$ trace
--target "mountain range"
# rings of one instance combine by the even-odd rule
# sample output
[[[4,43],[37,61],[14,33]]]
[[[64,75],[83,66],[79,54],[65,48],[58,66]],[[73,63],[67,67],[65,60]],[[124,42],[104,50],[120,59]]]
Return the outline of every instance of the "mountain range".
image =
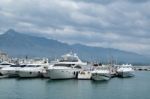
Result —
[[[149,58],[147,56],[136,54],[138,53],[129,52],[111,48],[95,47],[88,46],[80,44],[75,44],[71,45],[66,43],[63,43],[59,41],[42,37],[32,36],[28,34],[28,35],[24,33],[20,33],[12,29],[11,29],[0,35],[0,50],[1,50],[8,53],[10,56],[15,57],[23,57],[27,56],[32,57],[44,57],[53,58],[60,57],[61,55],[69,52],[72,51],[78,54],[79,57],[84,60],[107,62],[108,62],[109,59],[113,59],[116,60],[120,63],[124,63],[141,64],[149,64],[150,62]]]

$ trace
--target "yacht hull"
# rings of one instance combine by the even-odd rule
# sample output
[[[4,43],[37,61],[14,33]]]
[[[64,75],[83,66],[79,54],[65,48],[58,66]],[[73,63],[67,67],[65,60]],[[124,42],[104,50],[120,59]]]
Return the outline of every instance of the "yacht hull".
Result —
[[[1,70],[1,72],[0,70],[1,74],[9,77],[18,77],[18,71],[16,70]]]
[[[125,72],[121,71],[123,72],[118,72],[118,76],[121,77],[125,78],[129,77],[133,77],[134,76],[133,72]]]
[[[41,77],[42,74],[38,71],[37,72],[35,71],[19,71],[19,74],[18,72],[19,77],[24,78],[30,78]]]
[[[49,69],[48,73],[51,80],[52,79],[73,79],[77,77],[77,70],[67,69]]]
[[[105,81],[109,80],[111,77],[111,75],[109,74],[103,74],[97,73],[93,73],[91,78],[94,80]]]
[[[47,72],[46,70],[42,72],[42,77],[47,78],[49,78],[49,75],[48,70]]]

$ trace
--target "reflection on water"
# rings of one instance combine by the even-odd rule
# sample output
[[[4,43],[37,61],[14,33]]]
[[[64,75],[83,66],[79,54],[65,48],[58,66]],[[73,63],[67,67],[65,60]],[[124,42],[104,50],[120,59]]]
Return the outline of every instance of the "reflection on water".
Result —
[[[131,78],[113,78],[108,81],[101,82],[101,81],[81,80],[59,80],[39,79],[13,79],[15,78],[7,79],[0,79],[0,99],[99,99],[146,99],[150,99],[150,94],[149,96],[150,88],[150,76],[149,78],[150,72],[137,72],[135,77]]]

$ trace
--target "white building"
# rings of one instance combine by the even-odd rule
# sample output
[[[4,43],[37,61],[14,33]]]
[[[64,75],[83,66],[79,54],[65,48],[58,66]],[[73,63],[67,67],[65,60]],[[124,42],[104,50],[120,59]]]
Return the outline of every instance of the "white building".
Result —
[[[9,57],[8,57],[7,53],[1,52],[0,50],[0,62],[5,61],[9,61]]]

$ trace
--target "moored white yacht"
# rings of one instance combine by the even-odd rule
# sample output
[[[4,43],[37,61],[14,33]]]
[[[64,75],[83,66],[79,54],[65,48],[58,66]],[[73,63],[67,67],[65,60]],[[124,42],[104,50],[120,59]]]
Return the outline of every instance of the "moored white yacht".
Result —
[[[101,65],[103,66],[99,66],[96,68],[91,72],[92,76],[92,78],[91,76],[92,80],[106,81],[110,79],[111,78],[111,74],[109,66],[107,66]]]
[[[44,67],[40,66],[42,65],[32,64],[28,65],[30,64],[26,65],[27,66],[23,68],[18,71],[18,73],[19,77],[24,78],[38,77],[41,77],[42,75],[43,70],[44,72]]]
[[[131,64],[124,64],[120,66],[117,68],[117,73],[119,77],[123,77],[123,78],[127,77],[131,77],[134,76],[134,69],[133,69]]]
[[[58,62],[54,64],[55,65],[49,67],[48,70],[49,77],[52,79],[67,79],[76,78],[79,71],[80,69],[81,71],[82,66],[84,66],[88,64],[83,62],[82,62],[76,54],[70,53],[69,54],[63,55],[59,61],[58,59]]]
[[[20,69],[18,73],[19,77],[24,78],[28,78],[41,77],[43,73],[44,72],[46,67],[48,67],[48,60],[44,61],[46,60],[37,60],[39,61],[35,60],[33,61],[31,62],[33,63],[27,64],[26,63],[26,67],[22,68],[23,69]]]
[[[45,78],[49,78],[48,68],[51,68],[54,64],[58,62],[58,60],[53,60],[55,61],[50,61],[49,65],[44,67],[44,70],[42,72],[42,76]]]
[[[0,71],[1,74],[5,76],[12,77],[17,77],[18,75],[19,68],[20,69],[24,67],[25,67],[25,65],[21,65],[17,64],[18,65],[11,65],[7,67],[3,67]]]
[[[5,62],[0,63],[0,69],[6,67],[8,67],[13,64],[8,62],[3,61]]]
[[[4,68],[8,67],[12,65],[13,64],[5,61],[3,62],[1,62],[0,65],[0,76],[3,76],[2,72],[1,74],[1,69]]]

